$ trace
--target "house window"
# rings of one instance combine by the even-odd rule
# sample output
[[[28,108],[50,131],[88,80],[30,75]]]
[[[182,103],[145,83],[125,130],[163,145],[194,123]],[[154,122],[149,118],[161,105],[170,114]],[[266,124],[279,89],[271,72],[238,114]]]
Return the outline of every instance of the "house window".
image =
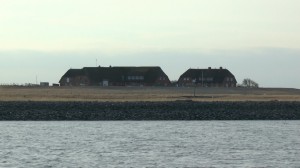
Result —
[[[144,76],[128,76],[127,79],[130,80],[144,80]]]

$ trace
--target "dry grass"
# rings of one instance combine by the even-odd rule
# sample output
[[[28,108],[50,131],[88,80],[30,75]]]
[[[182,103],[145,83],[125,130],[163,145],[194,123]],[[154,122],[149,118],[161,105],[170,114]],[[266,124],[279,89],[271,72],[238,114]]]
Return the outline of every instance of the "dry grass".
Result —
[[[196,88],[196,97],[194,97],[194,88],[159,87],[0,87],[0,101],[121,101],[119,102],[128,101],[171,101],[182,100],[205,101],[270,101],[274,100],[283,101],[300,101],[300,90],[296,89],[270,89],[266,88],[260,89],[234,88]]]

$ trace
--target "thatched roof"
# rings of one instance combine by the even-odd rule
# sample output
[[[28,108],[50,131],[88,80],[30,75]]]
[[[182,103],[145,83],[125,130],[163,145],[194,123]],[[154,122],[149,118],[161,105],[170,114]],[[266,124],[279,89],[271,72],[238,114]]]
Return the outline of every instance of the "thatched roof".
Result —
[[[195,79],[198,81],[203,77],[204,78],[212,78],[214,79],[210,82],[218,83],[222,83],[225,79],[227,77],[233,78],[235,83],[236,82],[237,82],[234,75],[229,71],[229,70],[221,68],[219,69],[213,69],[210,68],[206,69],[189,69],[184,73],[180,76],[179,80],[184,78],[188,78]]]
[[[70,69],[64,74],[62,78],[70,77],[70,78],[78,76],[85,76],[89,78],[92,83],[98,83],[104,80],[108,80],[111,82],[124,82],[128,81],[128,76],[143,76],[144,80],[142,82],[153,83],[156,81],[158,77],[164,77],[168,78],[166,74],[164,73],[160,67],[85,67],[81,69]]]

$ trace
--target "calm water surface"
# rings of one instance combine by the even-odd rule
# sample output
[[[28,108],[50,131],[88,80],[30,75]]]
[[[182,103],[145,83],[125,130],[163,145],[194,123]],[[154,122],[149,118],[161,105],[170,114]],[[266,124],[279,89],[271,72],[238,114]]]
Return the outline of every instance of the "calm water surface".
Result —
[[[78,121],[74,122],[0,122],[0,167],[300,167],[300,121],[108,121],[99,121],[91,122]]]

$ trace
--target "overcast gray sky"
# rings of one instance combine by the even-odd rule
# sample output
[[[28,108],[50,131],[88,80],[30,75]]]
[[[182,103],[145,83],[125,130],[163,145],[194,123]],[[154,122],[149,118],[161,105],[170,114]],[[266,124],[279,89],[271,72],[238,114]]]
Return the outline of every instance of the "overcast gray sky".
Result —
[[[48,81],[52,83],[57,83],[62,75],[70,68],[81,68],[87,66],[96,66],[96,58],[101,66],[160,66],[169,75],[170,79],[175,80],[185,71],[189,68],[225,67],[229,69],[236,77],[239,82],[248,77],[256,81],[263,87],[289,87],[300,88],[299,66],[300,58],[300,0],[294,0],[157,0],[52,0],[1,0],[0,11],[0,83],[34,83],[37,75],[39,81]]]

